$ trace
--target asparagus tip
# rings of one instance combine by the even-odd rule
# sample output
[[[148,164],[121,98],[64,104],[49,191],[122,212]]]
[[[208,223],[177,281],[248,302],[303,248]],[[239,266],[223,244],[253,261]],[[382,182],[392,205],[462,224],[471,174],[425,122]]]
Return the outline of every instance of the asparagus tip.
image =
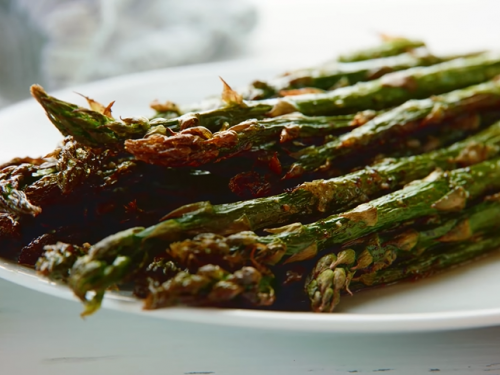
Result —
[[[41,100],[49,97],[49,96],[46,92],[41,85],[37,84],[33,84],[30,88],[30,92],[33,97],[42,105]]]
[[[219,76],[219,77],[223,84],[222,100],[227,104],[230,105],[243,105],[243,96],[231,88],[223,78]]]
[[[104,291],[98,291],[100,292],[96,292],[95,296],[93,297],[89,300],[84,301],[84,309],[81,313],[80,316],[83,318],[92,314],[99,310],[104,296]]]

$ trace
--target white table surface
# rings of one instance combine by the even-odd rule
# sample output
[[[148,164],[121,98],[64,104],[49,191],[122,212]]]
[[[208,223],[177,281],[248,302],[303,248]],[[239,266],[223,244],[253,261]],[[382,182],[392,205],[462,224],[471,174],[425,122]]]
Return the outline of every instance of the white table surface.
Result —
[[[500,374],[500,327],[450,332],[378,335],[315,334],[225,327],[175,322],[104,310],[85,320],[78,318],[81,306],[77,303],[38,293],[10,283],[0,280],[0,374],[75,375],[191,374],[244,375],[268,374],[281,375],[310,374],[324,375],[379,373],[413,375],[436,373],[443,374]]]
[[[379,373],[411,375],[426,374],[500,374],[500,327],[447,332],[408,334],[319,334],[224,327],[169,321],[104,310],[85,320],[79,318],[80,306],[76,303],[40,293],[0,280],[0,374],[74,375],[183,374],[288,374],[328,374]],[[500,34],[500,2],[483,0],[469,1],[348,1],[274,1],[254,0],[262,9],[262,23],[255,33],[248,52],[249,57],[287,59],[298,49],[304,52],[290,64],[296,66],[324,59],[351,46],[368,44],[374,41],[374,33],[380,31],[426,38],[438,50],[469,50],[475,48],[491,48],[498,41]],[[295,25],[300,21],[300,34]]]

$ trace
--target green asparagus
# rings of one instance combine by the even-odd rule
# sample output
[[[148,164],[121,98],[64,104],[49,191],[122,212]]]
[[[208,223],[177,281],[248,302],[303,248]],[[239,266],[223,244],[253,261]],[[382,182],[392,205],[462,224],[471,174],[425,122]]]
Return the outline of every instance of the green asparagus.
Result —
[[[87,292],[94,290],[101,297],[106,289],[149,262],[157,254],[163,252],[169,243],[200,233],[213,231],[224,235],[235,233],[227,237],[214,234],[200,234],[193,239],[171,244],[169,254],[183,264],[196,267],[203,263],[200,259],[207,258],[212,262],[218,259],[226,266],[232,269],[244,266],[250,257],[258,264],[273,264],[284,261],[289,262],[307,259],[326,247],[344,242],[393,225],[400,221],[427,215],[450,209],[449,203],[465,204],[465,193],[471,200],[500,184],[500,160],[487,161],[448,173],[434,174],[432,179],[411,184],[404,189],[385,196],[340,215],[336,215],[309,225],[294,224],[270,231],[275,234],[261,238],[248,230],[276,225],[285,216],[289,220],[312,210],[323,212],[332,207],[340,207],[368,201],[369,197],[358,189],[356,181],[367,188],[373,186],[378,193],[398,184],[393,181],[400,177],[399,183],[413,180],[415,175],[432,171],[438,164],[434,164],[433,158],[428,159],[428,168],[423,167],[419,172],[416,165],[411,163],[418,157],[412,157],[392,168],[388,161],[386,182],[378,183],[378,177],[384,175],[376,170],[366,169],[348,179],[338,179],[336,188],[345,195],[339,198],[333,187],[318,181],[302,185],[290,194],[227,205],[213,206],[206,202],[183,207],[166,217],[166,221],[149,228],[133,228],[108,237],[93,246],[87,255],[78,260],[72,270],[69,285],[80,299],[94,307],[96,299],[87,300]],[[498,150],[498,146],[486,146],[476,149],[473,142],[468,148],[464,142],[461,147],[456,146],[441,154],[435,153],[436,159],[444,163],[476,162],[482,160],[491,151]]]
[[[83,256],[88,250],[88,246],[80,247],[75,245],[58,242],[55,245],[46,245],[44,254],[39,258],[36,265],[36,269],[39,274],[56,281],[66,281],[74,264],[79,256]]]
[[[147,118],[140,118],[118,121],[95,111],[84,110],[74,105],[57,100],[45,94],[39,86],[33,86],[32,93],[44,108],[49,118],[62,133],[74,135],[80,143],[91,146],[119,144],[126,139],[142,137],[153,126],[182,130],[189,127],[203,126],[213,132],[251,118],[274,117],[294,112],[299,112],[308,116],[347,114],[369,109],[378,110],[401,104],[410,99],[423,98],[476,84],[493,78],[500,73],[500,54],[487,53],[475,56],[457,59],[427,67],[417,67],[386,75],[379,79],[342,88],[323,94],[310,94],[258,101],[244,101],[236,94],[230,95],[231,90],[226,87],[224,96],[227,106],[197,113],[188,113],[175,119],[155,119],[154,125]]]
[[[254,82],[252,87],[243,92],[243,96],[248,99],[263,99],[274,96],[285,96],[293,93],[293,90],[315,88],[322,90],[331,90],[335,88],[351,85],[364,81],[368,81],[379,78],[386,74],[419,66],[428,66],[443,62],[457,57],[439,57],[431,55],[427,52],[414,51],[396,56],[387,57],[370,60],[364,62],[351,64],[339,64],[336,62],[330,62],[319,67],[297,70],[287,73],[280,77],[267,81],[258,81]]]
[[[381,46],[338,58],[350,63],[333,62],[319,69],[297,71],[268,82],[255,82],[249,95],[232,90],[223,80],[224,90],[217,106],[187,113],[172,103],[154,103],[155,118],[115,118],[111,113],[113,102],[106,106],[86,97],[90,110],[52,97],[36,84],[31,91],[51,121],[67,137],[63,146],[43,159],[23,158],[0,167],[0,237],[3,254],[35,267],[40,275],[68,284],[85,306],[83,316],[97,311],[108,288],[133,283],[135,296],[145,299],[145,309],[176,305],[269,306],[304,285],[295,283],[292,291],[273,288],[308,274],[306,269],[316,263],[301,299],[309,297],[314,311],[333,311],[343,293],[405,278],[431,273],[478,255],[500,244],[495,232],[500,206],[500,192],[500,122],[485,128],[500,116],[500,54],[491,52],[452,57],[436,57],[419,48],[424,43],[393,37]],[[235,190],[268,167],[262,180],[277,182],[285,174],[278,186],[291,186],[293,177],[307,178],[321,176],[326,179],[305,182],[278,195],[232,203],[221,191],[227,188],[228,167],[238,166],[237,176],[230,180],[230,188]],[[195,173],[224,176],[224,187],[200,186],[194,198],[187,190],[195,179],[179,180],[175,175],[192,175],[190,168],[208,164],[208,170]],[[175,209],[157,222],[165,202]],[[460,140],[480,129],[479,133],[448,147],[449,142]],[[352,173],[331,179],[349,167]],[[105,221],[107,232],[95,229]],[[248,156],[258,158],[252,168]],[[184,186],[181,193],[170,187]]]
[[[64,136],[72,135],[75,140],[83,145],[94,147],[112,146],[120,143],[124,139],[141,137],[153,126],[161,125],[164,120],[149,120],[143,117],[122,119],[118,120],[114,119],[111,114],[111,107],[112,103],[106,108],[103,107],[102,111],[88,109],[60,100],[48,95],[40,85],[33,85],[31,88],[31,94],[40,104],[44,109],[49,119]],[[88,99],[92,103],[96,103],[90,99]]]
[[[339,304],[341,292],[349,290],[351,281],[370,285],[374,283],[374,278],[380,279],[381,271],[389,267],[396,269],[405,268],[399,264],[393,264],[400,255],[408,262],[416,258],[422,257],[423,253],[441,243],[452,243],[463,242],[495,229],[497,224],[496,218],[500,215],[500,203],[496,200],[480,203],[441,223],[429,225],[416,229],[410,225],[398,233],[375,233],[362,240],[358,240],[351,244],[346,244],[344,249],[337,253],[333,253],[323,256],[317,263],[307,284],[306,289],[310,299],[312,310],[318,312],[331,312]]]
[[[27,163],[19,165],[6,167],[0,170],[0,212],[9,213],[16,216],[23,215],[27,215],[36,216],[41,212],[41,208],[30,202],[22,188],[26,183],[30,176],[35,171],[35,167]]]
[[[150,286],[150,292],[145,301],[145,309],[152,309],[177,305],[194,305],[199,306],[224,304],[239,298],[244,301],[248,301],[251,306],[269,306],[274,302],[275,298],[274,290],[270,284],[271,276],[263,275],[256,269],[252,267],[244,267],[232,273],[228,272],[216,265],[207,264],[201,267],[195,272],[182,271],[169,280],[158,286],[154,285]]]
[[[226,130],[213,133],[202,127],[189,128],[170,136],[156,134],[145,138],[125,141],[125,149],[138,159],[151,164],[157,164],[170,167],[190,166],[195,167],[210,163],[217,162],[253,148],[269,147],[270,144],[283,143],[302,138],[321,137],[344,133],[365,123],[376,115],[376,111],[364,111],[355,115],[307,117],[297,113],[261,120],[254,119],[245,121]]]
[[[220,253],[220,260],[222,264],[232,263],[237,264],[248,261],[265,266],[281,263],[290,263],[312,258],[330,246],[341,244],[380,230],[389,229],[401,222],[435,214],[461,211],[467,202],[479,198],[490,190],[500,188],[500,159],[497,158],[468,167],[447,172],[437,171],[422,180],[412,182],[402,189],[358,206],[352,210],[323,219],[308,225],[297,223],[274,229],[266,229],[271,235],[258,237],[254,232],[242,232],[226,237],[209,234],[203,234],[188,240],[171,244],[169,254],[182,265],[184,261],[194,264],[198,262],[196,254],[200,253],[203,258],[208,248],[213,262],[216,253]]]
[[[121,145],[124,140],[139,138],[151,133],[165,133],[165,128],[177,131],[196,126],[203,126],[212,131],[217,131],[227,124],[233,125],[245,120],[253,118],[261,118],[274,107],[269,104],[255,102],[251,107],[239,102],[231,104],[226,107],[212,110],[202,114],[190,113],[173,119],[137,117],[117,120],[112,117],[110,108],[101,112],[91,109],[87,109],[58,99],[48,95],[40,85],[32,85],[31,94],[43,107],[49,119],[64,136],[72,135],[80,144],[91,147],[111,147]]]
[[[379,45],[374,47],[362,49],[338,57],[338,61],[343,62],[352,62],[368,60],[382,57],[393,56],[425,46],[425,42],[399,37],[395,37],[383,36],[383,42]]]
[[[148,229],[141,233],[141,239],[151,237],[160,238],[167,242],[177,241],[202,232],[212,232],[225,235],[244,230],[254,230],[305,219],[319,213],[329,213],[340,212],[402,186],[412,181],[426,176],[437,168],[447,170],[472,165],[496,156],[500,151],[500,121],[470,138],[445,148],[424,154],[396,159],[386,159],[374,165],[346,175],[326,180],[317,180],[303,183],[291,191],[279,195],[220,205],[212,205],[208,202],[201,202],[179,208],[165,217],[163,222]]]
[[[367,285],[372,286],[391,283],[404,279],[425,277],[451,267],[456,266],[500,248],[500,235],[494,232],[487,235],[477,238],[470,241],[458,244],[451,244],[443,243],[430,248],[428,252],[399,266],[386,268],[377,272],[370,278],[370,282],[366,284],[359,281],[353,281],[352,286],[353,290],[365,289]]]
[[[336,139],[321,146],[309,147],[301,150],[293,155],[297,160],[286,173],[285,178],[292,178],[300,176],[305,173],[320,170],[326,170],[332,167],[337,159],[341,157],[345,158],[356,154],[369,147],[379,147],[391,139],[425,128],[442,124],[444,120],[456,117],[477,110],[497,108],[500,106],[500,80],[494,80],[431,98],[418,100],[411,100],[400,106],[386,112],[350,132],[340,136]]]
[[[500,54],[487,53],[470,57],[457,59],[427,67],[418,67],[388,74],[379,79],[367,82],[362,82],[322,94],[313,94],[294,96],[278,99],[260,101],[282,107],[281,113],[287,108],[289,112],[297,111],[307,115],[330,115],[351,113],[368,109],[378,110],[401,104],[410,99],[420,99],[480,83],[493,78],[500,74]]]
[[[96,152],[84,149],[71,138],[66,138],[63,142],[62,146],[44,158],[37,159],[32,162],[22,163],[18,165],[10,165],[0,170],[0,210],[11,214],[36,216],[42,212],[40,205],[47,203],[54,194],[66,194],[85,181],[99,169],[103,168],[103,164],[110,161],[110,154],[106,151]]]

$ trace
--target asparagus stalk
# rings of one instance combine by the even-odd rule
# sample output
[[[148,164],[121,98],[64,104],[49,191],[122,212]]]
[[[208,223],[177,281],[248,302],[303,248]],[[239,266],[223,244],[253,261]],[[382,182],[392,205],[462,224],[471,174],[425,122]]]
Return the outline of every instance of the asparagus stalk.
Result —
[[[74,264],[79,256],[86,254],[88,250],[88,246],[81,247],[74,245],[61,242],[57,242],[56,244],[45,246],[45,252],[38,260],[36,264],[36,269],[38,273],[51,279],[57,281],[66,281]]]
[[[493,53],[486,53],[475,56],[456,59],[427,67],[417,67],[385,75],[379,79],[367,82],[362,82],[322,94],[313,94],[294,96],[279,99],[259,101],[263,103],[276,104],[280,103],[281,108],[287,107],[291,111],[298,111],[306,115],[329,115],[350,113],[368,109],[378,110],[401,104],[408,100],[424,98],[480,83],[493,78],[500,73],[500,55]]]
[[[469,240],[490,231],[496,227],[496,218],[500,213],[500,204],[496,201],[482,203],[464,212],[458,217],[419,231],[406,231],[382,244],[381,238],[364,242],[365,250],[353,256],[354,250],[344,250],[337,254],[330,254],[321,258],[316,265],[306,289],[311,298],[312,310],[318,312],[332,311],[338,305],[341,291],[349,291],[349,283],[357,289],[395,281],[404,277],[425,275],[464,261],[493,247],[489,246],[473,252],[455,251],[457,246],[470,246]],[[195,272],[182,271],[162,284],[151,284],[145,303],[145,309],[152,309],[180,305],[220,305],[241,297],[252,306],[268,306],[274,302],[274,292],[270,285],[274,277],[270,274],[263,276],[255,267],[245,267],[232,273],[226,271],[218,266],[210,264],[203,266]],[[406,254],[407,260],[390,266],[399,252]],[[454,249],[443,254],[443,249],[448,249],[451,244]],[[416,254],[408,259],[408,253]],[[356,274],[364,271],[360,277]],[[435,248],[441,251],[436,254]]]
[[[167,211],[192,201],[196,198],[228,201],[227,179],[219,178],[209,174],[196,175],[190,171],[169,170],[132,160],[130,155],[111,152],[107,150],[84,148],[68,136],[57,150],[43,158],[32,160],[16,160],[0,170],[0,189],[4,188],[0,200],[0,248],[10,248],[9,243],[15,241],[15,254],[18,262],[32,266],[43,252],[43,246],[59,240],[78,243],[85,241],[94,242],[110,234],[134,225],[152,225]]]
[[[442,271],[462,264],[484,255],[489,252],[496,250],[500,247],[500,236],[493,232],[481,237],[459,243],[438,243],[428,248],[426,253],[399,264],[394,264],[393,266],[375,271],[363,280],[360,278],[351,281],[349,288],[353,291],[358,291],[369,287],[389,284],[407,279],[413,279],[427,277]],[[338,297],[334,297],[335,293],[332,289],[332,280],[325,274],[312,281],[308,290],[311,294],[316,293],[311,296],[314,311],[321,312],[334,308],[338,303]],[[328,264],[328,258],[324,259],[326,267]],[[321,267],[319,261],[316,267]],[[324,302],[319,300],[324,297]],[[331,300],[337,298],[335,302]],[[329,293],[330,297],[325,296]]]
[[[149,163],[172,167],[190,166],[195,167],[210,163],[217,162],[236,155],[244,151],[277,143],[283,143],[293,140],[337,134],[353,129],[367,122],[376,115],[376,111],[364,111],[355,115],[307,117],[297,113],[261,120],[254,119],[245,121],[226,130],[212,134],[208,129],[200,127],[189,128],[170,136],[159,134],[152,135],[146,138],[125,141],[125,149],[138,159]]]
[[[78,142],[83,145],[93,147],[109,147],[115,145],[121,144],[123,139],[142,137],[151,127],[160,125],[165,121],[158,119],[149,121],[146,117],[128,118],[117,120],[112,117],[111,112],[112,103],[105,108],[87,97],[92,109],[87,109],[58,99],[48,95],[40,85],[33,85],[31,88],[31,94],[39,103],[44,109],[49,119],[64,136],[72,136]]]
[[[212,205],[208,202],[200,202],[182,207],[165,216],[163,222],[147,229],[139,235],[141,241],[148,238],[158,238],[167,243],[205,232],[227,235],[243,230],[255,230],[288,223],[294,220],[302,220],[324,212],[332,213],[346,210],[413,181],[424,177],[437,168],[448,170],[463,166],[469,166],[496,156],[500,151],[500,121],[479,133],[451,146],[424,154],[396,159],[385,159],[374,165],[343,176],[325,180],[317,180],[303,183],[291,191],[274,196],[220,205]]]
[[[37,216],[41,212],[41,208],[31,203],[22,189],[27,180],[34,171],[35,167],[29,164],[22,164],[17,166],[9,166],[0,170],[0,212],[9,213],[16,216],[25,215]]]
[[[218,162],[246,151],[269,146],[279,141],[283,143],[301,137],[323,136],[351,128],[357,130],[342,135],[340,139],[328,142],[324,145],[307,147],[291,154],[300,159],[284,177],[291,178],[306,172],[308,168],[302,167],[301,161],[316,165],[322,163],[320,170],[327,170],[331,164],[327,152],[333,148],[339,149],[338,153],[347,152],[359,152],[358,148],[375,143],[389,142],[395,138],[390,135],[399,135],[431,126],[436,123],[463,122],[463,117],[472,110],[495,107],[500,103],[500,95],[496,96],[494,89],[500,93],[500,82],[492,84],[493,89],[476,87],[464,93],[457,99],[457,95],[438,104],[452,106],[440,112],[439,118],[433,121],[428,114],[439,105],[430,100],[404,105],[397,110],[388,111],[393,115],[378,120],[380,116],[370,121],[377,113],[373,111],[364,111],[355,115],[308,117],[298,114],[292,114],[265,120],[249,120],[214,134],[203,128],[189,128],[173,136],[155,135],[141,139],[125,141],[125,148],[138,159],[149,163],[172,167],[190,166],[195,167],[205,164]],[[479,98],[472,105],[468,102],[474,94]],[[425,117],[419,124],[415,123],[419,116]]]
[[[492,53],[484,53],[476,56],[456,59],[427,67],[417,67],[386,75],[379,79],[342,88],[323,94],[310,94],[258,101],[246,101],[227,87],[224,92],[226,106],[216,109],[186,114],[177,118],[155,120],[155,128],[168,127],[176,131],[190,127],[203,126],[213,132],[251,118],[274,117],[294,112],[299,112],[308,116],[347,114],[369,109],[378,110],[401,104],[410,99],[423,98],[480,83],[493,78],[500,73],[500,55]],[[96,111],[83,111],[71,104],[55,100],[44,93],[40,86],[35,86],[31,92],[44,108],[49,118],[62,133],[74,135],[79,142],[94,147],[106,144],[121,144],[125,139],[138,138],[146,133],[152,125],[150,121],[144,118],[132,119],[125,121],[116,121],[109,118],[105,119]]]
[[[201,267],[195,272],[181,271],[172,278],[158,286],[154,285],[150,286],[150,292],[145,301],[144,309],[153,309],[178,305],[193,305],[198,306],[223,304],[239,298],[253,306],[270,306],[275,300],[274,290],[270,284],[271,276],[263,275],[256,269],[252,267],[244,267],[232,273],[227,271],[216,265],[207,264]]]
[[[62,146],[43,159],[37,159],[32,163],[22,163],[18,165],[10,165],[0,170],[0,210],[16,215],[27,215],[36,216],[42,212],[41,206],[45,204],[55,195],[67,194],[96,173],[97,169],[101,168],[103,163],[109,162],[110,156],[106,151],[97,152],[80,147],[72,138],[66,138]]]
[[[478,110],[496,108],[500,106],[500,80],[495,80],[426,99],[409,101],[404,104],[378,116],[353,131],[340,136],[336,139],[321,146],[304,148],[293,155],[297,160],[291,167],[284,178],[294,178],[313,171],[330,169],[338,158],[352,156],[366,148],[373,147],[379,147],[390,140],[421,129],[442,124],[444,120],[449,119]]]
[[[212,110],[202,114],[190,113],[173,119],[137,117],[117,120],[112,117],[110,106],[101,112],[91,109],[87,109],[68,102],[63,101],[48,95],[40,85],[32,85],[31,94],[43,107],[49,119],[64,136],[70,135],[83,145],[91,147],[111,147],[121,145],[124,140],[143,137],[148,133],[165,133],[165,127],[177,131],[196,126],[203,126],[212,131],[217,131],[227,124],[235,124],[248,119],[262,117],[274,107],[269,104],[261,104],[256,102],[251,106],[235,104],[222,108]]]
[[[163,257],[159,258],[156,258],[145,268],[135,274],[133,280],[134,284],[133,293],[136,297],[143,299],[147,297],[150,293],[150,288],[159,286],[165,282],[171,279],[180,272],[185,270],[178,267],[174,262]]]
[[[323,144],[327,142],[350,129],[354,129],[364,124],[377,115],[376,111],[367,110],[354,115],[307,117],[297,113],[264,120],[248,120],[223,131],[213,134],[203,127],[190,128],[168,137],[160,134],[141,139],[125,141],[125,149],[138,159],[148,163],[171,167],[197,167],[205,164],[216,163],[235,156],[246,155],[251,152],[274,148],[278,142],[285,154],[293,153],[293,149],[304,149],[304,143]],[[446,145],[463,138],[465,134],[476,128],[479,122],[484,122],[482,118],[489,119],[487,114],[477,115],[469,113],[446,121],[436,132],[439,137],[433,137],[437,142],[430,142],[422,147],[422,151],[418,151],[416,147],[409,147],[400,142],[394,142],[394,137],[389,140],[392,155],[402,155],[394,150],[403,149],[405,155],[429,151],[441,144]],[[273,170],[276,174],[281,174],[282,162],[277,157],[275,161],[279,162],[279,168]],[[478,117],[482,117],[478,123]]]
[[[496,249],[497,251],[500,246],[500,235],[493,232],[484,237],[480,237],[474,240],[458,244],[450,244],[444,243],[431,247],[428,252],[399,266],[386,268],[377,272],[370,278],[370,282],[366,284],[360,281],[353,281],[352,288],[354,290],[364,289],[368,286],[372,286],[393,283],[405,279],[426,277],[448,268],[462,264]]]
[[[344,62],[352,62],[368,60],[383,57],[394,56],[421,47],[425,46],[425,42],[399,37],[392,37],[384,36],[383,42],[377,46],[363,49],[339,56],[337,61]]]
[[[379,279],[381,271],[389,267],[396,269],[406,269],[401,263],[394,263],[400,255],[409,263],[414,259],[422,256],[421,254],[441,243],[459,243],[495,229],[497,224],[496,218],[500,215],[500,203],[496,200],[480,203],[441,223],[428,225],[418,229],[413,228],[405,229],[396,234],[392,233],[376,233],[363,240],[353,244],[345,244],[345,248],[336,254],[332,253],[322,257],[317,263],[306,286],[306,290],[311,301],[312,310],[318,312],[332,312],[339,302],[341,293],[345,291],[350,292],[350,283],[355,282],[371,286],[374,282],[374,278]]]
[[[261,266],[295,262],[312,258],[328,247],[342,244],[380,230],[389,229],[401,222],[442,213],[459,211],[465,207],[466,203],[482,196],[490,190],[500,188],[500,159],[497,158],[468,167],[447,172],[434,172],[425,179],[413,182],[402,189],[358,206],[352,210],[323,219],[308,225],[296,223],[284,227],[266,230],[272,235],[258,237],[254,232],[242,232],[226,237],[209,234],[203,234],[193,239],[171,244],[169,254],[182,265],[184,261],[194,264],[198,263],[197,256],[198,252],[203,256],[207,253],[205,249],[209,249],[212,262],[218,251],[222,264],[250,261]]]
[[[97,191],[128,188],[122,182],[142,184],[147,179],[150,183],[148,188],[150,192],[156,190],[176,192],[177,196],[183,195],[178,191],[181,185],[183,189],[182,194],[191,191],[198,196],[203,193],[212,196],[216,195],[227,185],[227,180],[196,170],[173,170],[149,165],[135,160],[128,154],[109,150],[85,148],[71,137],[67,137],[63,142],[62,146],[45,157],[33,162],[24,162],[7,166],[0,170],[0,206],[0,212],[7,212],[17,216],[22,215],[36,216],[41,213],[42,209],[67,196],[83,186],[87,189],[93,189]],[[206,184],[203,188],[196,184]]]
[[[349,64],[339,64],[336,62],[327,63],[319,67],[298,70],[287,73],[280,77],[267,81],[256,81],[252,85],[243,95],[246,99],[262,99],[274,96],[283,96],[291,94],[290,90],[314,88],[322,90],[330,90],[364,81],[368,81],[379,78],[384,75],[392,72],[399,71],[419,66],[428,66],[443,62],[458,57],[438,57],[430,54],[426,51],[413,51],[395,56],[373,59],[361,63]]]
[[[87,300],[86,293],[94,289],[98,294],[149,262],[157,254],[163,252],[169,243],[198,234],[194,239],[171,244],[170,254],[184,265],[196,267],[203,263],[200,259],[208,259],[209,264],[219,260],[232,269],[243,266],[254,250],[257,264],[273,264],[284,260],[297,261],[311,257],[323,248],[365,235],[371,231],[389,227],[402,220],[438,213],[449,199],[460,198],[465,191],[471,200],[497,184],[496,174],[500,175],[499,161],[484,162],[466,169],[457,170],[449,174],[442,173],[433,180],[419,182],[348,212],[308,225],[294,224],[274,231],[273,235],[262,237],[246,231],[273,226],[297,218],[309,216],[311,212],[323,212],[364,202],[388,189],[414,180],[416,176],[424,176],[438,166],[450,166],[463,162],[469,165],[497,152],[499,147],[492,144],[477,148],[474,142],[468,144],[463,142],[447,149],[424,155],[402,159],[393,166],[388,160],[377,169],[368,168],[340,178],[303,184],[293,191],[278,196],[216,206],[203,202],[183,207],[167,216],[163,222],[146,229],[140,227],[127,230],[108,237],[94,245],[87,256],[82,257],[75,263],[69,283],[76,295],[86,303],[92,304],[94,300]],[[489,139],[488,132],[482,132],[483,139]],[[500,123],[491,128],[500,130]],[[224,235],[233,234],[226,238],[212,232]]]

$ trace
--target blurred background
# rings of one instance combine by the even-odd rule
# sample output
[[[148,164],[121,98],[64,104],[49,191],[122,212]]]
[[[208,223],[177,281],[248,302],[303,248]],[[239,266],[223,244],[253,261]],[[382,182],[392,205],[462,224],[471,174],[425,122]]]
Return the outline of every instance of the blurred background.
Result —
[[[50,91],[82,83],[135,72],[213,61],[249,59],[277,62],[291,68],[303,67],[325,61],[340,53],[356,48],[377,44],[380,33],[424,39],[434,52],[449,53],[499,48],[500,24],[500,1],[492,0],[209,0],[0,0],[0,108],[28,97],[30,84],[40,83]]]

